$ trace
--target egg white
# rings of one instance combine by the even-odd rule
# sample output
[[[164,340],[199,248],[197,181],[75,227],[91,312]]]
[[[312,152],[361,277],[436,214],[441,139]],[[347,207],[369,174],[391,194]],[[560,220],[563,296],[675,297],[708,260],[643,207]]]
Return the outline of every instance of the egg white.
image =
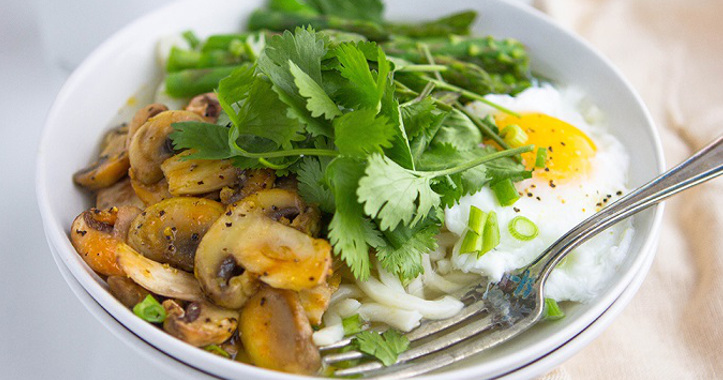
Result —
[[[586,218],[627,191],[628,157],[622,144],[602,127],[600,112],[594,107],[584,107],[579,91],[564,89],[560,91],[549,85],[527,89],[515,97],[504,95],[489,95],[488,99],[516,112],[541,112],[575,126],[594,141],[597,151],[591,162],[591,170],[586,176],[578,178],[572,176],[553,186],[546,180],[534,177],[516,184],[518,190],[523,194],[513,206],[501,207],[490,189],[486,188],[475,194],[463,197],[458,204],[446,210],[446,228],[458,236],[464,233],[471,205],[475,206],[486,212],[493,211],[497,214],[500,230],[500,245],[480,258],[467,254],[458,254],[459,240],[453,251],[451,262],[455,269],[482,274],[492,281],[498,281],[504,272],[523,267],[566,232]],[[607,230],[576,249],[554,270],[546,285],[546,295],[558,301],[568,300],[582,302],[588,301],[600,292],[624,258],[632,235],[632,224],[628,221]],[[509,233],[508,224],[515,216],[524,216],[538,225],[539,235],[530,241],[519,241]],[[482,117],[497,111],[479,102],[470,105],[470,110]]]

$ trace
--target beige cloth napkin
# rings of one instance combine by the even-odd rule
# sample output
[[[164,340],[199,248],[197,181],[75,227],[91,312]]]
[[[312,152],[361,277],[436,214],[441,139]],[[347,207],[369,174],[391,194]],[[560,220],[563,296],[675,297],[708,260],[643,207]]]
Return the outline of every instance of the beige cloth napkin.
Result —
[[[719,179],[667,201],[660,244],[653,266],[639,292],[624,311],[600,337],[568,361],[545,377],[549,379],[723,379],[723,179]],[[580,35],[613,61],[640,94],[653,116],[661,135],[668,167],[672,166],[723,132],[723,0],[539,0],[534,4],[561,24]]]

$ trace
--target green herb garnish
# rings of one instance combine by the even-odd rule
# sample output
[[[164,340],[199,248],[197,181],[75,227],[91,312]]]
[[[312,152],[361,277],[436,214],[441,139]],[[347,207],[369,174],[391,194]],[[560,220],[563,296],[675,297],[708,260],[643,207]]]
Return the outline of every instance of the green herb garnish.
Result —
[[[166,312],[162,305],[151,295],[149,294],[140,302],[133,307],[133,312],[139,317],[144,320],[148,322],[155,323],[159,323],[163,322],[166,318]]]
[[[213,67],[184,69],[169,74],[166,83],[168,93],[186,96],[217,81],[217,95],[224,114],[222,125],[190,122],[175,124],[171,136],[175,149],[193,149],[190,159],[230,159],[239,169],[272,168],[279,175],[295,174],[299,181],[299,192],[308,202],[317,204],[330,220],[325,236],[356,278],[362,280],[370,276],[370,255],[375,255],[382,267],[406,281],[422,273],[422,255],[438,247],[435,238],[444,222],[443,208],[491,183],[508,186],[497,195],[503,204],[515,201],[512,182],[530,177],[520,162],[520,154],[532,150],[532,146],[509,147],[491,118],[477,119],[459,100],[479,100],[508,113],[513,113],[486,100],[483,96],[493,91],[511,93],[526,88],[530,80],[525,50],[515,41],[466,37],[475,13],[465,12],[425,23],[412,25],[384,22],[380,0],[349,2],[322,0],[270,0],[268,9],[255,12],[249,21],[250,29],[284,32],[273,36],[264,32],[212,36],[187,55],[176,53],[180,67],[213,52],[217,58],[233,57],[235,66],[214,66],[223,62],[206,59]],[[494,247],[494,228],[479,231],[481,241],[488,234],[487,245],[476,250]],[[482,146],[483,138],[493,139],[503,150]]]
[[[409,340],[394,329],[389,329],[383,333],[379,333],[374,331],[364,331],[357,334],[354,339],[354,343],[360,351],[379,359],[385,366],[389,366],[395,363],[399,354],[408,349],[409,345]]]

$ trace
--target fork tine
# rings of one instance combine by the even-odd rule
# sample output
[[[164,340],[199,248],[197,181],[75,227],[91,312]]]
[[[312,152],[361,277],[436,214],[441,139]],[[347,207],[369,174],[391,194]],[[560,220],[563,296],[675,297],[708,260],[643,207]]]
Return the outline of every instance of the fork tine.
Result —
[[[423,361],[409,365],[403,369],[396,366],[388,367],[389,372],[382,373],[373,378],[377,379],[394,380],[407,378],[417,376],[449,365],[467,358],[511,339],[532,326],[537,319],[533,316],[521,321],[514,325],[507,328],[494,330],[488,334],[483,335],[463,342],[443,351],[436,352],[426,357]],[[341,371],[337,371],[335,375],[342,376]]]
[[[477,301],[465,307],[457,314],[452,317],[443,320],[429,321],[425,322],[420,326],[411,332],[405,335],[410,342],[412,342],[426,337],[455,325],[468,318],[485,310],[485,305],[484,301]],[[357,351],[348,351],[341,353],[327,355],[323,359],[324,363],[331,364],[338,362],[362,358],[363,354]],[[325,351],[335,348],[340,348],[349,344],[352,340],[349,338],[332,345],[323,347],[319,350]]]
[[[413,348],[399,355],[396,365],[424,356],[428,355],[456,344],[460,342],[492,328],[496,325],[492,320],[492,316],[488,315],[483,318],[472,322],[452,332]],[[336,376],[347,376],[365,374],[372,371],[381,369],[385,367],[379,362],[370,362],[353,367],[337,371],[333,374]]]

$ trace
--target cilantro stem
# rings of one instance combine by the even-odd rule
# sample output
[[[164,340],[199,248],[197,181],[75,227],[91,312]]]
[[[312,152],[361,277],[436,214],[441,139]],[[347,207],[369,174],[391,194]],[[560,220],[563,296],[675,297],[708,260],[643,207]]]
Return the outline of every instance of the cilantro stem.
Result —
[[[464,106],[459,103],[455,104],[455,108],[462,112],[466,116],[486,135],[503,148],[507,150],[512,148],[504,140],[501,136],[493,131],[491,127],[476,115],[468,111]]]
[[[411,65],[406,65],[396,71],[400,72],[434,72],[447,71],[448,67],[444,65],[430,64],[415,64]]]
[[[427,78],[428,81],[434,83],[437,87],[451,91],[456,92],[467,98],[479,101],[492,107],[500,111],[519,118],[521,116],[515,112],[497,104],[488,100],[480,95],[448,83],[446,82],[431,78]]]
[[[335,157],[339,155],[338,151],[326,149],[307,148],[303,149],[296,149],[276,151],[272,152],[256,153],[249,152],[240,147],[235,141],[231,141],[231,146],[237,155],[249,158],[263,159],[296,156],[324,156]]]
[[[498,152],[472,160],[458,166],[446,169],[434,171],[418,171],[417,173],[427,177],[434,178],[458,173],[480,165],[486,162],[505,157],[509,157],[528,152],[533,150],[535,146],[533,145],[528,145]]]

